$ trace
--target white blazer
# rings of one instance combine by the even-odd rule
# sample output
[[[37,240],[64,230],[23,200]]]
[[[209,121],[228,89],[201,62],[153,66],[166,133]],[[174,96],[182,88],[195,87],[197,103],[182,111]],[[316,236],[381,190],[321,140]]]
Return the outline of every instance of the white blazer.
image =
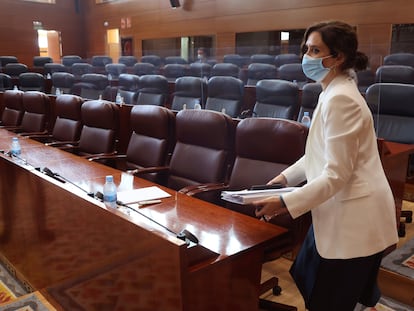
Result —
[[[311,210],[317,250],[323,258],[336,259],[343,259],[370,256],[398,242],[395,202],[380,160],[372,115],[354,80],[349,77],[341,76],[334,79],[320,95],[317,107],[314,112],[305,150],[305,155],[294,164],[282,172],[291,187],[307,180],[306,184],[301,188],[283,196],[289,212],[295,218]]]

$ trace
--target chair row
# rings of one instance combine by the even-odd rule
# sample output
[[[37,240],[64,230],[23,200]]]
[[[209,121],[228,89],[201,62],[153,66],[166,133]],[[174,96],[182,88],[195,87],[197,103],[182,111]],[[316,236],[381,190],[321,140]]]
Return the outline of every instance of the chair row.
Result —
[[[241,80],[233,77],[219,76],[206,79],[188,76],[179,78],[172,84],[162,75],[148,75],[140,76],[129,74],[121,74],[115,86],[109,81],[105,75],[95,74],[84,74],[81,80],[77,82],[72,74],[59,72],[52,75],[52,88],[51,93],[55,95],[57,88],[62,93],[70,93],[89,99],[97,99],[101,97],[106,100],[116,101],[117,96],[123,98],[123,103],[131,105],[147,104],[165,106],[173,110],[191,109],[199,108],[224,112],[232,117],[276,117],[296,120],[301,119],[303,111],[312,109],[316,105],[318,96],[321,91],[320,85],[315,83],[308,83],[300,90],[298,85],[288,81],[277,79],[259,81],[254,88],[254,96],[247,107],[246,102],[246,90]],[[30,90],[43,91],[45,82],[41,75],[33,73],[30,79],[27,74],[22,75],[20,90]]]

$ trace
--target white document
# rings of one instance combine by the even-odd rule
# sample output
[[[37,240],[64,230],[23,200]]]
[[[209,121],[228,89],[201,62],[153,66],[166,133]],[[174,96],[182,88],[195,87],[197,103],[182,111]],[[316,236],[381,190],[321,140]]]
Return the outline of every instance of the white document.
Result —
[[[144,202],[150,200],[160,199],[163,198],[170,197],[171,195],[163,190],[156,186],[150,186],[152,187],[147,187],[135,189],[131,190],[121,191],[117,193],[117,199],[124,204],[128,204]]]
[[[287,187],[283,188],[274,189],[256,190],[251,190],[229,191],[221,191],[221,198],[226,201],[239,204],[246,205],[258,200],[273,196],[282,195],[286,193],[291,192],[299,188],[297,187]]]

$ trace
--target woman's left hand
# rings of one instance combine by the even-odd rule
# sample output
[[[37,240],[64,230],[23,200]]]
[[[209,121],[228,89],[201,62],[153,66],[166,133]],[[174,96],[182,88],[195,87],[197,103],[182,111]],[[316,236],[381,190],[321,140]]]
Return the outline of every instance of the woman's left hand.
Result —
[[[266,221],[268,221],[275,217],[280,215],[284,215],[288,213],[287,209],[282,202],[279,196],[273,196],[275,197],[270,197],[265,199],[256,201],[252,203],[256,208],[255,214],[259,219],[260,217]]]

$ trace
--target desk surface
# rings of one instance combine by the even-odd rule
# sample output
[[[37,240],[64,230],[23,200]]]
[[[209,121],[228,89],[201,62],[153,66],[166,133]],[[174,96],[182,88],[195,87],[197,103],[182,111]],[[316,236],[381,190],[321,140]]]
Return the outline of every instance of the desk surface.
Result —
[[[18,164],[6,155],[1,155],[0,168],[2,172],[0,182],[3,198],[0,211],[1,254],[35,290],[43,290],[47,297],[69,311],[72,304],[82,305],[84,310],[93,310],[91,295],[93,288],[99,288],[100,299],[106,301],[112,294],[120,305],[161,306],[170,298],[177,301],[176,307],[166,306],[163,310],[190,310],[196,306],[200,310],[225,310],[237,300],[239,310],[254,310],[257,306],[263,248],[277,239],[284,229],[159,186],[172,195],[160,203],[139,209],[139,213],[132,211],[125,213],[120,210],[108,209],[102,203],[85,193],[100,191],[106,175],[114,175],[115,181],[119,186],[124,173],[106,166],[86,160],[74,155],[26,138],[21,138],[22,157],[27,165]],[[199,244],[188,247],[172,233],[183,229],[191,231],[199,240]],[[35,168],[49,168],[72,182],[62,183],[47,176]],[[13,134],[0,129],[0,149],[7,151]],[[154,185],[147,181],[134,176],[131,186],[135,189]],[[131,294],[144,300],[131,302],[126,297]],[[154,301],[160,296],[158,291],[164,292],[165,301]],[[247,287],[252,296],[234,297],[246,292]],[[114,282],[110,287],[107,283],[112,277]]]

